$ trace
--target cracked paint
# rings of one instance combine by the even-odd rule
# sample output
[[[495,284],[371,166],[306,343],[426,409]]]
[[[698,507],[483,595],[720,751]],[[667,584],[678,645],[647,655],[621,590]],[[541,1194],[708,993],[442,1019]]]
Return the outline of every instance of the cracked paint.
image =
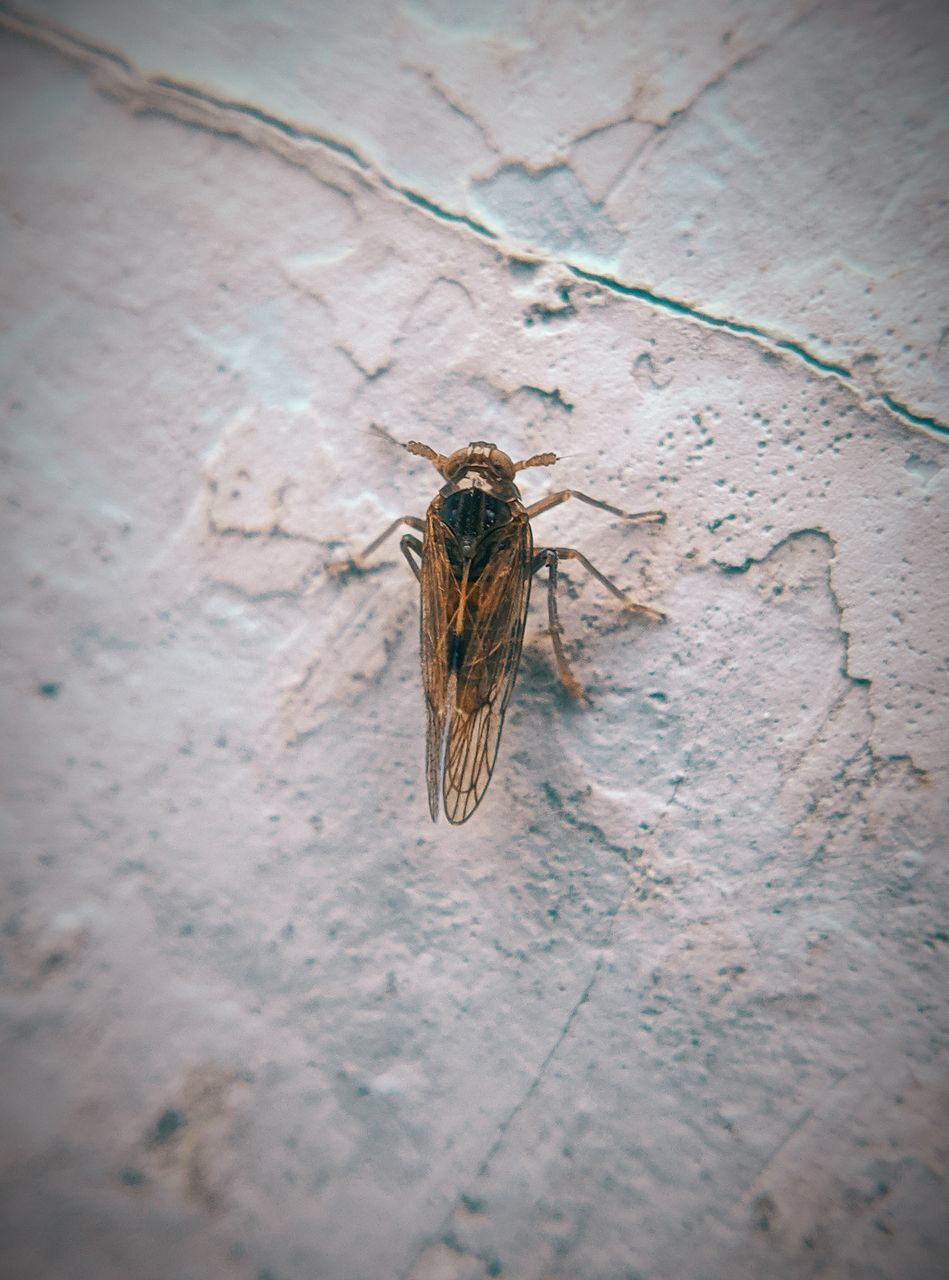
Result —
[[[14,747],[6,766],[0,992],[4,1091],[3,1259],[29,1275],[295,1277],[421,1279],[937,1275],[943,1259],[946,795],[944,336],[937,230],[942,28],[937,6],[724,3],[697,23],[693,5],[478,6],[423,0],[342,9],[77,1],[0,10],[3,200],[6,545],[3,707]],[[579,568],[563,574],[563,637],[593,706],[578,709],[556,688],[542,602],[533,608],[495,782],[475,821],[446,834],[425,813],[415,583],[392,543],[369,574],[338,581],[324,567],[432,498],[432,469],[392,444],[412,437],[443,449],[484,437],[519,455],[556,450],[557,468],[523,478],[529,500],[568,484],[629,509],[665,508],[661,536],[570,503],[537,519],[537,540],[580,547],[625,589],[669,613],[662,629],[627,619]]]
[[[854,237],[829,245],[826,259],[814,253],[808,226],[811,205],[797,210],[792,196],[765,210],[743,198],[740,211],[722,211],[715,223],[739,232],[750,209],[771,228],[788,222],[798,239],[808,244],[809,255],[792,281],[779,274],[770,284],[771,296],[799,297],[798,313],[826,312],[829,294],[833,301],[828,319],[844,333],[854,309],[865,318],[861,341],[852,340],[846,348],[813,330],[804,333],[795,322],[773,315],[770,300],[758,321],[734,318],[738,314],[762,310],[757,300],[744,307],[742,293],[717,299],[724,279],[709,280],[712,301],[703,305],[691,293],[697,267],[749,258],[739,242],[728,253],[718,242],[691,242],[694,235],[703,235],[704,208],[683,218],[680,211],[695,203],[695,190],[670,192],[677,205],[676,221],[663,207],[662,196],[647,169],[657,148],[643,149],[641,166],[626,164],[624,177],[605,208],[589,205],[571,170],[532,161],[525,166],[512,158],[486,175],[480,158],[470,158],[472,177],[462,203],[480,213],[487,195],[489,213],[500,197],[498,229],[457,207],[457,191],[438,201],[418,191],[420,175],[432,184],[435,174],[404,173],[396,162],[389,170],[384,159],[369,161],[360,149],[253,106],[239,96],[229,99],[159,73],[139,72],[128,58],[52,25],[0,10],[0,22],[97,67],[106,89],[140,110],[159,110],[266,144],[295,163],[313,164],[312,144],[350,162],[393,194],[436,216],[494,241],[506,229],[523,242],[514,252],[567,253],[566,265],[582,273],[615,249],[614,265],[599,279],[609,287],[688,313],[709,324],[752,335],[841,377],[855,380],[863,400],[883,405],[905,421],[943,435],[947,431],[941,356],[945,317],[939,294],[931,304],[930,279],[920,280],[912,316],[880,309],[877,297],[892,291],[887,278],[877,280],[872,269],[859,264],[851,271]],[[686,258],[693,259],[700,244],[700,262],[688,264],[689,283],[673,289],[640,283],[644,248],[650,244],[652,214],[660,217],[663,237],[671,219],[678,230],[672,242],[683,245]],[[935,0],[915,0],[919,20],[909,24],[889,18],[886,5],[879,6],[881,27],[865,39],[868,59],[891,38],[910,38],[913,44],[906,57],[918,57],[919,31],[931,29],[934,42],[949,36]],[[935,147],[944,94],[940,62],[924,61],[919,78],[919,118]],[[914,214],[919,236],[906,242],[907,252],[915,256],[918,244],[936,244],[938,189],[924,189]],[[866,189],[853,190],[856,239],[865,241],[868,228],[875,233],[903,202],[890,199],[877,211],[869,212]],[[663,175],[685,173],[691,182],[703,162],[680,162],[663,148],[659,155]],[[807,21],[816,6],[804,3],[795,19],[773,37],[806,27],[808,42],[814,38]],[[892,261],[893,233],[875,245],[866,242],[869,255]],[[833,76],[808,88],[807,101],[820,102],[823,94],[835,93]],[[727,70],[743,70],[769,47],[765,43],[738,57]],[[738,159],[759,148],[733,128],[727,140],[737,144]],[[835,182],[837,157],[830,154],[830,170],[823,179],[837,202],[841,197]],[[686,145],[713,152],[698,132],[694,125]],[[897,323],[916,340],[893,346]],[[701,90],[718,90],[728,71],[720,71]],[[762,89],[753,84],[750,109],[757,113]],[[637,245],[632,264],[621,250],[624,241]],[[412,120],[401,123],[405,133],[415,137],[420,125]],[[882,355],[866,349],[867,333],[881,345]],[[607,121],[577,135],[578,141],[609,126]],[[711,179],[713,188],[722,189],[726,181],[719,171]],[[757,267],[750,283],[759,292],[762,266]],[[774,202],[779,186],[772,181],[765,200]],[[631,209],[638,233],[630,238],[630,213],[616,214]],[[814,124],[813,137],[836,137]],[[894,280],[902,282],[907,264],[899,263]],[[721,38],[729,46],[735,33],[729,26]],[[738,261],[730,265],[735,278],[744,278]],[[908,384],[900,371],[909,366],[914,376]],[[649,204],[642,205],[640,191],[650,190]],[[810,164],[812,185],[821,164]],[[846,39],[845,24],[832,35]],[[669,117],[679,117],[691,101]],[[887,316],[893,322],[880,332]],[[460,109],[449,101],[452,115]]]

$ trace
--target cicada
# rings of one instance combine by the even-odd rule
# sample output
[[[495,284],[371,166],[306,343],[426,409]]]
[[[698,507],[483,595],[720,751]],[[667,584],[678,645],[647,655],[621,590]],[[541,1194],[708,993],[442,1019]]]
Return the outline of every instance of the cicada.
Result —
[[[513,690],[522,648],[533,574],[546,567],[549,631],[559,677],[569,694],[582,701],[585,695],[569,666],[564,650],[557,603],[558,565],[563,560],[576,560],[632,612],[656,621],[665,619],[660,611],[634,602],[579,551],[568,547],[534,547],[530,520],[572,498],[636,524],[663,524],[666,514],[657,510],[629,513],[572,489],[559,490],[526,507],[514,479],[519,472],[531,467],[554,465],[559,458],[548,451],[516,463],[494,444],[477,440],[447,456],[413,440],[402,447],[430,461],[445,481],[424,517],[400,516],[354,559],[329,567],[335,570],[363,570],[370,555],[403,524],[423,535],[404,534],[400,546],[421,587],[420,635],[421,667],[427,714],[426,766],[429,809],[435,821],[441,804],[450,824],[467,822],[485,795],[496,761],[504,717]]]

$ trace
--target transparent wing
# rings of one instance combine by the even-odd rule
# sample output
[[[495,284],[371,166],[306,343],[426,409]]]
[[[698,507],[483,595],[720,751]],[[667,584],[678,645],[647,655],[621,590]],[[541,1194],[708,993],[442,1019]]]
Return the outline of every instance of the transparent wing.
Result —
[[[441,795],[447,820],[458,825],[471,816],[487,789],[495,763],[506,706],[512,691],[520,657],[531,583],[532,539],[528,520],[516,518],[491,535],[490,553],[475,582],[460,582],[451,567],[440,522],[431,516],[427,526],[422,575],[422,665],[428,710],[427,769],[430,811],[436,818]]]
[[[489,784],[498,750],[504,714],[493,711],[490,703],[485,703],[468,716],[463,716],[456,712],[447,741],[443,775],[443,799],[446,816],[451,823],[460,824],[467,820],[478,806]]]
[[[449,620],[457,607],[459,593],[452,571],[439,521],[429,512],[423,544],[421,572],[421,664],[427,711],[426,765],[429,806],[432,819],[437,820],[439,809],[441,762],[446,725],[448,718],[450,673],[448,663]]]

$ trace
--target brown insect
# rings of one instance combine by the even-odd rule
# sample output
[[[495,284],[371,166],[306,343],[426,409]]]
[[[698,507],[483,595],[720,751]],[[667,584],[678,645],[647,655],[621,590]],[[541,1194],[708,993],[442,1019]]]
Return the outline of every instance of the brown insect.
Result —
[[[512,692],[520,658],[533,574],[547,566],[549,631],[559,675],[568,693],[582,701],[585,696],[564,655],[557,605],[558,563],[565,559],[576,559],[630,611],[660,622],[665,614],[632,601],[578,550],[562,547],[534,548],[530,520],[572,498],[635,523],[665,523],[661,510],[630,514],[572,489],[561,490],[525,507],[515,481],[516,473],[530,467],[551,465],[559,461],[554,453],[541,453],[516,463],[492,443],[476,441],[446,457],[413,440],[402,447],[432,462],[446,482],[428,508],[425,519],[401,516],[352,560],[330,566],[335,572],[364,569],[366,560],[402,523],[424,534],[422,540],[408,533],[401,540],[401,548],[421,587],[421,667],[427,707],[426,759],[429,804],[432,820],[437,820],[440,796],[447,819],[455,825],[467,821],[483,798],[494,768],[504,716]]]

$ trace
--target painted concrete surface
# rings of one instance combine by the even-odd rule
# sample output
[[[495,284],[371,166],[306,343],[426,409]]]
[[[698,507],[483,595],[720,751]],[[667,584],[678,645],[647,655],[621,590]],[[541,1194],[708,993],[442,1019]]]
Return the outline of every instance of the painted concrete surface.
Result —
[[[77,0],[0,11],[4,459],[2,996],[2,1270],[11,1276],[399,1280],[713,1280],[718,1277],[936,1277],[945,1271],[946,1077],[946,329],[946,10],[936,3],[565,5],[106,3]],[[591,706],[575,706],[557,689],[539,588],[493,785],[468,825],[431,825],[425,801],[416,586],[393,541],[374,573],[338,581],[324,570],[402,514],[422,515],[439,477],[384,436],[451,448],[488,438],[518,457],[555,449],[559,466],[523,475],[529,498],[570,485],[627,509],[665,508],[666,526],[641,530],[574,502],[537,518],[537,542],[579,547],[636,598],[669,613],[663,627],[622,616],[599,584],[569,565],[560,601],[566,642]]]

